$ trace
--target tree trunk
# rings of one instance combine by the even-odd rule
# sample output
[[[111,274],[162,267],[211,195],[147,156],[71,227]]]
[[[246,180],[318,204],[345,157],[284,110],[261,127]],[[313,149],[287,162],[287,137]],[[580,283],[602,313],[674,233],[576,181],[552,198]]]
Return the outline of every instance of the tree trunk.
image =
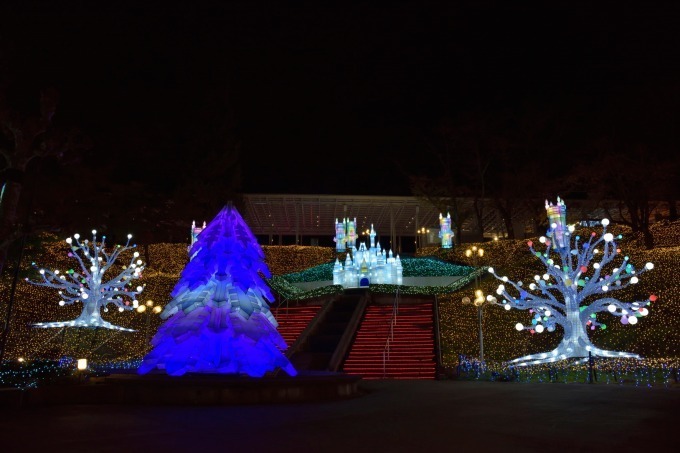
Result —
[[[578,306],[569,309],[567,313],[567,324],[564,328],[566,334],[557,348],[558,355],[564,354],[568,357],[588,357],[588,347],[594,350],[594,346],[591,342],[584,327],[585,322],[581,318]]]
[[[483,204],[484,202],[478,198],[474,198],[473,204],[478,234],[480,235],[479,241],[483,241],[484,235],[483,213],[484,209]]]
[[[23,186],[21,182],[10,180],[6,184],[0,209],[0,274],[1,276],[8,258],[8,251],[12,243],[20,237],[21,233],[18,222],[18,208]]]
[[[509,199],[502,200],[497,198],[493,200],[499,213],[501,214],[508,237],[508,239],[515,239],[514,226],[512,221],[513,207],[513,200]]]
[[[668,220],[670,221],[674,221],[678,219],[678,211],[676,201],[675,199],[669,199],[668,202],[669,213]]]
[[[144,249],[145,261],[145,266],[151,266],[150,252],[149,249],[149,244],[148,242],[144,244]]]
[[[654,248],[654,238],[650,231],[648,226],[642,231],[643,235],[644,243],[646,250],[650,250]]]
[[[100,305],[97,301],[93,301],[89,303],[84,303],[83,309],[80,315],[76,321],[84,321],[90,325],[95,326],[101,324],[103,320],[101,319]]]

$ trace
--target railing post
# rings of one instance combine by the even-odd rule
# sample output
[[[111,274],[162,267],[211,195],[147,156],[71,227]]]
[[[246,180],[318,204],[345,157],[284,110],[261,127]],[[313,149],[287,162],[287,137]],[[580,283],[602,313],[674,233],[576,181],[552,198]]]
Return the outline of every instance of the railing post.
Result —
[[[11,325],[12,311],[16,292],[16,288],[22,259],[23,259],[27,233],[23,232],[21,236],[19,255],[15,265],[10,291],[6,317],[3,329],[0,335],[0,366],[7,355],[7,342]],[[33,203],[30,201],[29,205]]]
[[[435,293],[434,300],[434,319],[435,333],[437,353],[437,363],[438,367],[442,368],[442,360],[441,341],[440,334],[439,315],[439,311],[437,295]]]
[[[383,378],[387,377],[386,376],[386,362],[390,360],[390,345],[393,340],[394,332],[394,327],[397,321],[399,289],[397,289],[393,303],[393,309],[392,313],[390,317],[390,321],[389,332],[386,341],[385,347],[383,351]]]
[[[481,305],[478,309],[479,332],[480,350],[480,364],[483,369],[484,365],[484,357],[483,334],[483,329],[482,325],[483,321],[483,305]]]
[[[386,376],[386,362],[385,351],[383,351],[383,380]]]

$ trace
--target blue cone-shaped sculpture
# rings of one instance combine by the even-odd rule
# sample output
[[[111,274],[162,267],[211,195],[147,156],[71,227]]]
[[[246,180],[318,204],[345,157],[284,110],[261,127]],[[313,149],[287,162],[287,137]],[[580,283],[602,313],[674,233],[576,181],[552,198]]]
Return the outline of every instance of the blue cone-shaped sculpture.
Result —
[[[179,376],[188,373],[246,374],[253,377],[261,377],[266,373],[281,367],[288,375],[295,376],[297,372],[284,354],[287,345],[277,330],[278,324],[269,309],[268,300],[274,299],[263,278],[272,276],[264,261],[264,254],[256,239],[236,209],[229,204],[222,209],[200,234],[190,250],[190,259],[171,295],[172,299],[160,315],[165,320],[152,340],[153,348],[143,361],[138,371],[142,375],[154,370],[160,370],[170,375]]]

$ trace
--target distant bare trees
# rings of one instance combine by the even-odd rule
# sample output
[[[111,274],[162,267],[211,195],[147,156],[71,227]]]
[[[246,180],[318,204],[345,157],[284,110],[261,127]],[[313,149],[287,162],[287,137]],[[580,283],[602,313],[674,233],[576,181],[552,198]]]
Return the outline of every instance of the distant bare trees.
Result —
[[[6,263],[8,250],[11,244],[27,231],[26,218],[21,218],[21,213],[27,213],[31,204],[25,193],[25,185],[28,174],[37,170],[32,164],[40,159],[53,158],[59,159],[68,151],[88,147],[87,139],[76,129],[68,130],[55,126],[54,121],[60,94],[54,89],[46,89],[40,92],[35,110],[26,111],[11,104],[7,96],[8,86],[0,86],[0,275]]]
[[[452,221],[460,239],[460,223],[475,218],[478,237],[483,233],[482,222],[491,208],[503,222],[509,239],[519,235],[512,220],[517,210],[532,212],[535,231],[544,220],[543,199],[558,197],[578,199],[578,206],[603,209],[610,220],[630,226],[633,231],[641,234],[647,247],[654,247],[649,223],[661,217],[677,220],[680,195],[680,133],[676,127],[680,118],[680,82],[648,86],[616,86],[596,100],[586,96],[571,96],[549,101],[528,101],[519,106],[481,112],[466,112],[441,122],[434,130],[423,150],[433,164],[428,168],[413,171],[410,177],[412,193],[439,206],[452,205]],[[457,196],[475,200],[472,212],[455,212]]]

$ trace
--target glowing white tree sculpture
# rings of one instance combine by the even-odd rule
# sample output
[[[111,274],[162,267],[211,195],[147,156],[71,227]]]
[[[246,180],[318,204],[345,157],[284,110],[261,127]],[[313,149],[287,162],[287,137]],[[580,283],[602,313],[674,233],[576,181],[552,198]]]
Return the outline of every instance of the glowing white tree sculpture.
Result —
[[[551,223],[546,236],[539,239],[546,248],[544,252],[534,250],[532,241],[527,242],[531,253],[538,257],[546,268],[546,274],[534,276],[534,280],[527,289],[519,282],[509,282],[507,277],[498,276],[492,267],[488,271],[504,283],[500,284],[496,292],[504,297],[504,301],[497,303],[507,309],[529,310],[533,314],[532,325],[526,326],[519,323],[515,326],[517,330],[529,330],[533,333],[552,332],[557,324],[563,327],[565,337],[553,351],[525,356],[514,359],[509,363],[521,365],[547,363],[571,358],[593,356],[639,358],[638,354],[604,350],[592,345],[586,330],[605,329],[606,325],[597,321],[596,314],[605,311],[619,318],[622,324],[637,324],[638,318],[648,314],[648,306],[657,299],[653,294],[646,301],[623,302],[609,294],[637,283],[640,275],[655,266],[648,262],[643,269],[637,270],[629,261],[629,256],[624,256],[619,266],[613,262],[621,251],[617,246],[613,234],[607,232],[608,219],[603,219],[601,223],[603,230],[599,239],[593,231],[587,241],[579,236],[574,236],[572,241],[573,226],[566,227],[564,222],[566,207],[560,198],[556,206],[546,203]],[[520,294],[516,298],[508,292],[507,284]],[[561,218],[552,215],[556,209],[561,209]]]
[[[63,306],[83,301],[83,310],[79,317],[70,321],[37,323],[33,326],[45,328],[56,327],[100,327],[117,330],[135,331],[115,325],[102,319],[101,310],[108,311],[107,304],[115,304],[119,311],[132,310],[138,306],[137,296],[143,289],[142,285],[132,289],[133,280],[140,278],[144,268],[138,252],[134,252],[129,265],[123,267],[122,271],[111,280],[104,282],[103,277],[105,273],[115,262],[121,253],[136,247],[136,245],[129,246],[132,235],[128,234],[126,246],[117,245],[110,254],[105,251],[105,243],[106,235],[102,237],[101,243],[97,242],[96,230],[92,230],[92,241],[85,240],[80,242],[80,235],[76,234],[71,238],[65,239],[72,249],[67,255],[76,259],[80,266],[81,272],[70,269],[63,274],[58,270],[38,269],[43,281],[32,281],[26,278],[27,282],[34,285],[58,289],[61,299],[58,305]],[[36,263],[31,263],[37,268]]]

